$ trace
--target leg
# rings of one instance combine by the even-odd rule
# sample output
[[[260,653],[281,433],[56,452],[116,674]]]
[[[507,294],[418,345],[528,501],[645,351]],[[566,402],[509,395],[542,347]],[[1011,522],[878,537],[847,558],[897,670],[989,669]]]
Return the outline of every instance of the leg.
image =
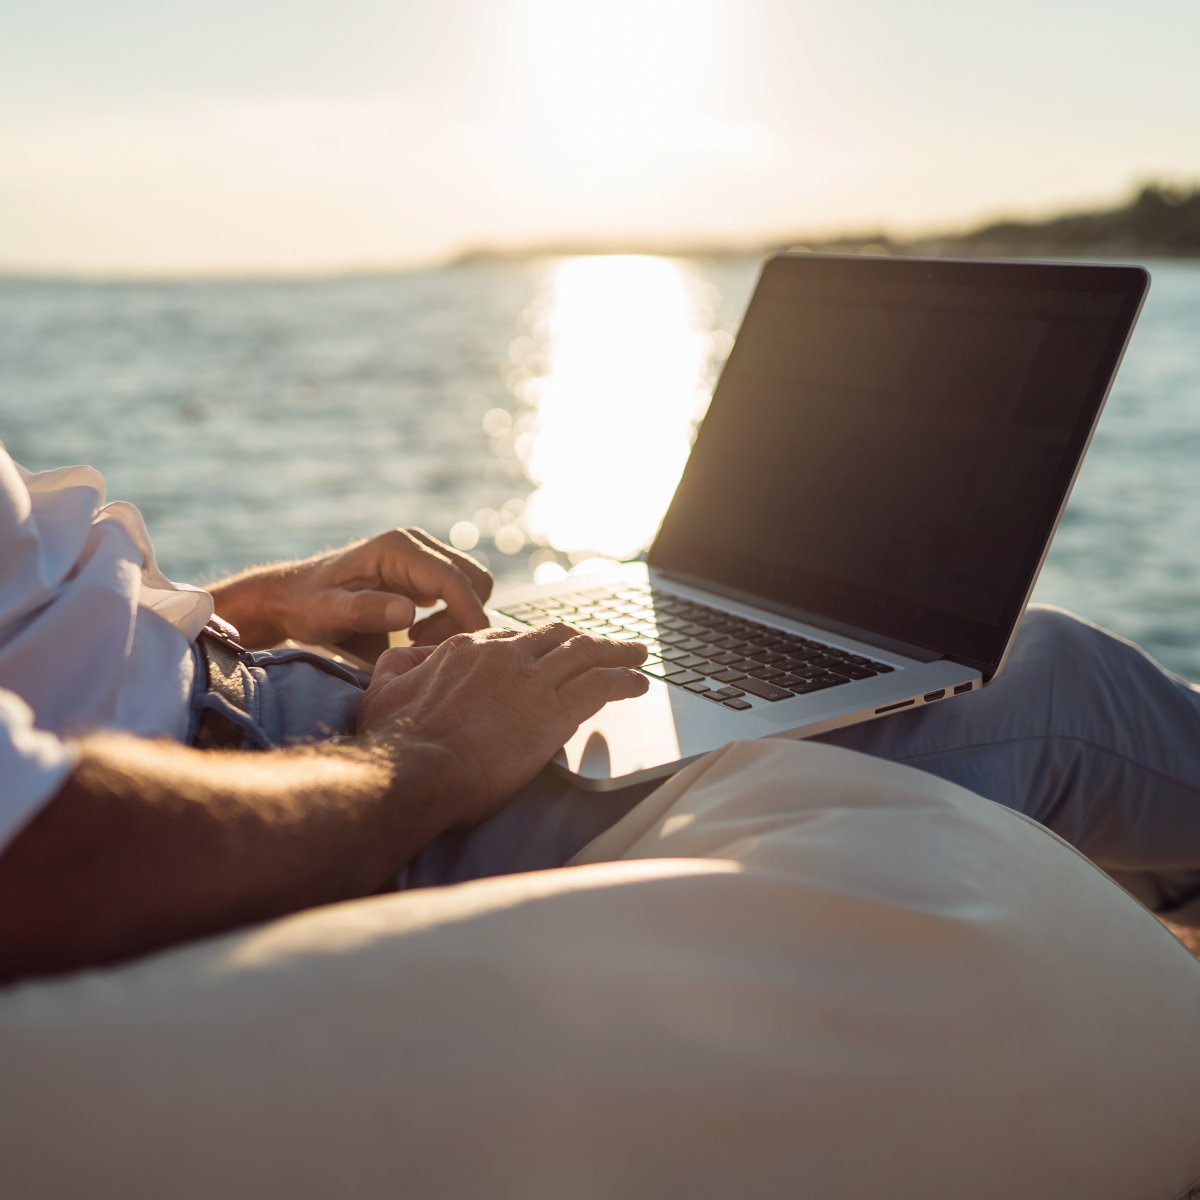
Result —
[[[1063,837],[1155,907],[1171,907],[1200,889],[1200,689],[1169,673],[1137,647],[1060,610],[1035,606],[1025,615],[1004,673],[989,688],[964,698],[826,735],[823,740],[929,771],[1033,817]]]

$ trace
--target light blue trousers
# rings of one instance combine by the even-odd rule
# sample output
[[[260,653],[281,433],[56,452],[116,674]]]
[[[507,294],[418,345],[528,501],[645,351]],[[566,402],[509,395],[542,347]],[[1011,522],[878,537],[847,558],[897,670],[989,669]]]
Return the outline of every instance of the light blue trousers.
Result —
[[[1023,619],[1005,669],[991,686],[967,696],[825,735],[822,740],[930,772],[1034,818],[1071,843],[1154,909],[1170,908],[1200,892],[1200,690],[1164,669],[1136,646],[1061,610],[1032,606]],[[409,866],[406,883],[414,887],[561,865],[658,785],[645,784],[614,793],[583,792],[547,770],[516,796],[509,806],[473,831],[440,838]],[[352,731],[360,680],[328,673],[296,660],[274,662],[272,655],[257,655],[256,682],[265,741],[279,745],[291,738]]]

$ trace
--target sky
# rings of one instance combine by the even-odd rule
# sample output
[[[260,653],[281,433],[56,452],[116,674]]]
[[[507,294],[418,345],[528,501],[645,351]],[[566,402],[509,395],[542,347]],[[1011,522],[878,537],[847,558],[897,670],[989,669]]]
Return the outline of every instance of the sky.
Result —
[[[326,271],[432,263],[479,246],[578,241],[751,243],[832,231],[881,229],[901,233],[960,228],[983,218],[1113,204],[1142,180],[1200,183],[1200,5],[1193,0],[1006,0],[585,0],[105,0],[39,0],[0,7],[0,269],[135,275]]]

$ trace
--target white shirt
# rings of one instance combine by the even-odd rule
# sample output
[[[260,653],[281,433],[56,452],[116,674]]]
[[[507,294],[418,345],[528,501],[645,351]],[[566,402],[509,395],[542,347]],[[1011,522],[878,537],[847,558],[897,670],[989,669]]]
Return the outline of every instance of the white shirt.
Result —
[[[171,582],[160,572],[142,516],[134,506],[119,502],[105,504],[103,479],[96,470],[82,465],[33,474],[19,467],[0,444],[0,849],[7,845],[63,784],[77,757],[70,737],[101,729],[121,730],[144,736],[183,739],[188,726],[188,700],[194,673],[191,644],[213,612],[212,598],[204,591]]]

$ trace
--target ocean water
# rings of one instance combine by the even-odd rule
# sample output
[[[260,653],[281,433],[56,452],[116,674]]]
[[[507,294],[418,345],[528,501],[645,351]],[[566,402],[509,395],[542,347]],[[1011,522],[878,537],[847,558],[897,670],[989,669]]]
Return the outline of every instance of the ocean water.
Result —
[[[308,554],[395,525],[417,524],[478,556],[502,579],[545,577],[586,566],[594,556],[629,556],[647,545],[667,502],[755,278],[757,262],[603,257],[462,265],[433,270],[327,279],[142,283],[0,280],[0,435],[15,458],[32,469],[88,461],[104,470],[111,498],[131,499],[146,513],[165,571],[176,578],[202,583],[253,562]],[[1150,297],[1035,595],[1065,605],[1144,644],[1171,668],[1200,679],[1200,263],[1154,262]]]

